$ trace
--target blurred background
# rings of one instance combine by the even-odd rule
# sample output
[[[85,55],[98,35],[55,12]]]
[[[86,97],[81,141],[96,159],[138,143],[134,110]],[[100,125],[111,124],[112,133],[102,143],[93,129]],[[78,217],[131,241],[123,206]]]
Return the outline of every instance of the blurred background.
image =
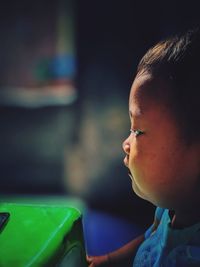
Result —
[[[164,37],[199,25],[199,1],[147,1],[133,1],[49,0],[31,1],[20,0],[14,2],[2,1],[0,12],[0,154],[1,195],[13,196],[18,195],[36,197],[71,197],[79,199],[88,208],[84,220],[84,229],[87,248],[90,254],[101,254],[116,248],[143,231],[152,222],[154,207],[133,194],[129,177],[123,163],[124,154],[122,150],[122,143],[129,133],[128,96],[138,61],[148,48]]]

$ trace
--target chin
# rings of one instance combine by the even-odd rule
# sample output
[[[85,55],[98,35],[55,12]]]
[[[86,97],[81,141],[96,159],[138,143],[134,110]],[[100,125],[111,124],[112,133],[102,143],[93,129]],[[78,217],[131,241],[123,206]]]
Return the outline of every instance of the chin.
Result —
[[[149,201],[146,197],[144,193],[141,192],[141,191],[136,184],[133,179],[132,177],[132,188],[135,194],[139,197],[145,200],[148,200]]]
[[[160,208],[160,206],[157,201],[156,201],[151,197],[150,197],[141,191],[136,184],[132,178],[132,188],[135,194],[142,199],[147,201],[151,203],[156,206],[159,206]]]

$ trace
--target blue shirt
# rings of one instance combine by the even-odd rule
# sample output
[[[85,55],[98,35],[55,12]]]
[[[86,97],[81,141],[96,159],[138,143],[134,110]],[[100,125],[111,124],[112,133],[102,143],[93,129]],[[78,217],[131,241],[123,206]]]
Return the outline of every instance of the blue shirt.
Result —
[[[200,267],[200,223],[194,225],[183,229],[175,229],[171,228],[171,220],[169,216],[169,210],[165,209],[157,208],[155,214],[155,223],[146,231],[145,236],[145,240],[140,246],[138,250],[134,260],[133,267]]]

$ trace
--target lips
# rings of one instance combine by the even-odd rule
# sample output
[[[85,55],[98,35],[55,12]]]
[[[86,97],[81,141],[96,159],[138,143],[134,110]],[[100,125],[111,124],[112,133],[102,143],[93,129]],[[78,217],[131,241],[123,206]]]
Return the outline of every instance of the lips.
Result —
[[[124,164],[128,169],[128,167],[129,163],[128,165],[129,161],[129,156],[127,154],[126,157],[124,159]]]
[[[129,169],[129,157],[127,154],[126,157],[124,159],[124,165]],[[131,173],[130,170],[128,170],[128,175],[131,179],[132,181],[133,178]]]

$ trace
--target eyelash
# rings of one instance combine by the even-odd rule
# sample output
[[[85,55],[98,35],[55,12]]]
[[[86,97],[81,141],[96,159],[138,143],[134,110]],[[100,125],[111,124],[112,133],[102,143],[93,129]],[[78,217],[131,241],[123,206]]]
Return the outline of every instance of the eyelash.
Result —
[[[145,133],[144,132],[140,130],[136,130],[130,129],[130,132],[134,134],[136,138],[137,137],[141,135]]]

